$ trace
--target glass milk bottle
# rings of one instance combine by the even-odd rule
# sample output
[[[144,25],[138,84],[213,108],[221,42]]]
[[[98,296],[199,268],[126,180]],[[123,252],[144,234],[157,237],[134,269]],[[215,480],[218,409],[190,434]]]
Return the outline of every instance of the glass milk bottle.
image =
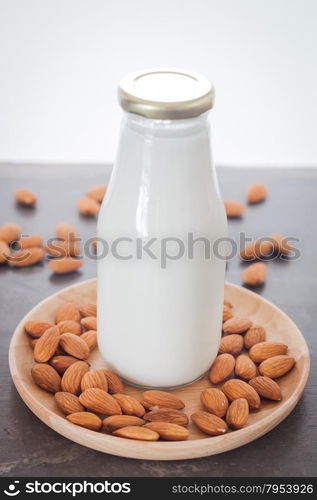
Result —
[[[214,90],[209,80],[198,74],[173,68],[148,70],[130,74],[122,80],[119,86],[119,100],[124,112],[117,156],[107,194],[101,208],[98,222],[98,342],[101,353],[108,366],[129,383],[140,386],[165,389],[189,384],[207,372],[217,354],[221,333],[225,264],[225,259],[220,249],[227,233],[227,223],[211,156],[208,111],[213,106]]]

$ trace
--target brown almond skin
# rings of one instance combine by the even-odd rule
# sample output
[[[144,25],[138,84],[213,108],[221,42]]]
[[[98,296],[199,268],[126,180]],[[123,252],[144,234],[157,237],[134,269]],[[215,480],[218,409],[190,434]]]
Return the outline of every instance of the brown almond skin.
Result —
[[[37,201],[37,197],[36,196],[33,192],[28,189],[22,188],[21,188],[14,191],[14,195],[17,202],[22,205],[27,206],[33,206],[35,205]]]
[[[43,259],[45,255],[43,249],[39,247],[26,248],[28,249],[19,250],[10,256],[8,259],[10,266],[15,267],[25,267],[33,265],[39,262]]]
[[[66,416],[67,420],[74,424],[91,430],[96,431],[100,430],[102,426],[102,420],[98,416],[93,413],[89,412],[78,412],[76,413],[70,414]]]
[[[49,365],[45,363],[40,363],[32,366],[31,373],[33,379],[36,384],[43,389],[48,392],[55,393],[60,391],[61,383],[61,379],[57,372]]]
[[[108,388],[108,385],[107,380],[103,372],[103,370],[97,370],[93,371],[88,371],[83,377],[81,381],[81,391],[83,392],[87,389],[96,387],[97,388],[101,389],[107,392]]]
[[[128,426],[142,426],[146,423],[145,422],[144,420],[138,417],[129,415],[111,415],[113,416],[106,417],[103,421],[103,427],[106,431],[111,433],[117,429],[122,428]]]
[[[262,240],[258,240],[248,244],[241,250],[239,255],[241,259],[246,260],[253,260],[262,258],[273,253],[273,246],[270,241]]]
[[[70,365],[74,364],[74,363],[78,362],[78,359],[71,356],[65,355],[56,355],[50,359],[49,364],[60,374],[64,374],[64,373]]]
[[[80,268],[84,264],[83,260],[77,258],[69,257],[63,257],[59,259],[52,259],[48,264],[49,269],[55,273],[58,274],[65,274],[73,272]]]
[[[247,422],[249,415],[249,408],[248,401],[244,398],[238,398],[233,401],[230,405],[227,412],[226,417],[227,424],[233,429],[239,429],[245,426]]]
[[[82,393],[79,397],[80,402],[89,410],[96,411],[94,412],[109,415],[118,415],[122,414],[121,408],[116,400],[110,395],[106,392],[98,388],[89,388]]]
[[[203,390],[200,396],[200,400],[205,409],[209,412],[221,418],[226,414],[228,407],[228,400],[225,394],[221,390],[214,388],[210,388]]]
[[[41,363],[48,361],[55,353],[60,339],[60,335],[59,330],[57,326],[52,326],[43,333],[36,344],[34,350],[34,358],[36,362]]]
[[[50,323],[42,321],[34,320],[30,320],[25,323],[24,328],[26,332],[27,333],[32,337],[36,338],[40,338],[44,333],[45,331],[54,326],[52,323]]]
[[[260,342],[262,342],[266,340],[266,333],[264,328],[260,326],[252,326],[246,333],[244,337],[244,344],[246,349],[249,349],[254,345]]]
[[[250,348],[249,353],[250,358],[256,363],[260,363],[265,360],[273,356],[282,355],[286,354],[288,347],[286,344],[278,342],[269,341],[265,341],[256,344]]]
[[[246,196],[247,200],[249,204],[253,204],[262,202],[266,198],[268,191],[268,190],[265,184],[261,183],[256,183],[251,185],[250,185],[247,191]]]
[[[97,315],[97,307],[95,303],[89,302],[91,303],[82,303],[79,305],[79,309],[80,313],[83,317],[89,317],[93,316],[96,317]]]
[[[89,357],[90,351],[87,343],[80,337],[71,333],[65,333],[61,335],[60,334],[60,338],[59,342],[62,349],[68,354],[79,359],[85,360]]]
[[[271,234],[269,238],[272,243],[274,251],[275,252],[282,255],[288,255],[292,252],[292,247],[288,240],[283,235],[277,234]]]
[[[78,237],[78,235],[76,229],[71,225],[65,223],[61,223],[57,225],[55,229],[55,233],[57,237],[63,240],[73,240]]]
[[[158,433],[161,439],[169,441],[178,441],[187,439],[189,435],[189,431],[184,427],[174,423],[164,422],[160,421],[153,422],[147,423],[144,427],[152,430]]]
[[[136,416],[141,417],[145,414],[145,410],[141,403],[135,398],[132,397],[127,395],[121,394],[113,394],[113,398],[117,401],[121,409],[123,414]]]
[[[230,319],[223,323],[223,332],[227,334],[241,334],[248,330],[252,326],[252,322],[247,318],[240,317],[236,316],[234,316],[234,317]]]
[[[228,427],[225,421],[215,415],[209,413],[204,411],[199,411],[191,415],[192,420],[198,429],[207,434],[213,436],[221,435],[227,432]]]
[[[60,321],[57,325],[61,334],[66,333],[71,333],[75,335],[81,335],[82,331],[82,327],[81,327],[80,323],[77,322],[72,320],[62,320],[64,321]]]
[[[222,391],[223,391],[230,401],[241,398],[245,398],[248,402],[250,409],[258,409],[261,403],[260,398],[257,392],[246,382],[239,379],[231,379],[226,382],[222,387]]]
[[[81,319],[81,322],[82,326],[88,330],[97,330],[97,321],[96,317],[92,316],[88,317],[85,317]]]
[[[229,353],[230,354],[234,356],[237,356],[242,351],[243,345],[243,339],[242,335],[238,334],[231,334],[221,338],[219,349],[219,354]]]
[[[236,359],[235,369],[235,373],[237,377],[242,379],[245,380],[249,380],[255,377],[257,372],[257,369],[255,364],[250,357],[246,354],[240,354]]]
[[[96,215],[99,211],[100,207],[100,204],[93,199],[88,197],[83,197],[78,200],[77,205],[79,211],[82,215],[87,216],[92,216]]]
[[[217,356],[211,368],[209,373],[209,377],[210,381],[214,384],[218,384],[230,377],[233,372],[235,364],[235,359],[233,355],[228,353],[224,353]]]
[[[55,318],[55,323],[57,324],[63,321],[67,320],[71,320],[77,323],[79,323],[81,318],[80,312],[77,304],[73,302],[68,302],[59,307],[59,308],[56,313]]]
[[[243,271],[242,276],[242,282],[247,285],[252,286],[257,286],[264,283],[266,279],[267,269],[267,265],[262,262],[257,262],[250,265]]]
[[[188,416],[186,414],[179,410],[167,408],[161,408],[161,409],[149,411],[143,417],[144,420],[153,422],[158,421],[173,423],[184,426],[187,426],[189,422]]]
[[[143,426],[128,426],[118,429],[113,432],[113,435],[120,437],[131,439],[146,441],[157,441],[159,438],[159,434],[156,432]]]
[[[284,375],[290,371],[294,367],[295,363],[295,359],[293,357],[286,355],[279,355],[267,359],[259,365],[259,371],[261,375],[266,376],[273,379],[278,378]]]
[[[10,249],[7,243],[3,241],[0,240],[0,264],[1,264],[7,261],[10,256]]]
[[[123,393],[124,391],[124,386],[117,374],[108,369],[103,369],[103,371],[107,379],[108,385],[108,391],[110,394]]]
[[[10,243],[18,240],[20,236],[21,232],[21,226],[17,224],[13,223],[9,223],[2,226],[0,228],[0,240],[3,241],[8,244]]]
[[[65,415],[72,414],[72,413],[81,412],[85,411],[84,407],[81,404],[77,396],[71,393],[63,392],[56,392],[54,396],[57,405]]]
[[[26,236],[21,238],[17,243],[17,248],[22,249],[30,248],[35,247],[41,247],[43,243],[43,238],[39,235],[29,235],[31,236]]]
[[[279,401],[282,399],[282,395],[281,390],[279,386],[275,381],[270,378],[263,376],[259,376],[250,380],[249,383],[256,391],[260,396],[270,400]]]
[[[87,191],[87,195],[90,199],[91,198],[97,202],[100,203],[102,202],[107,189],[107,186],[102,184],[100,185],[98,185],[94,186]]]
[[[143,392],[141,396],[141,404],[146,408],[152,408],[153,406],[173,408],[174,409],[182,409],[186,406],[181,400],[169,392],[165,391],[155,390],[149,390]]]
[[[91,351],[97,347],[97,335],[96,331],[92,330],[90,330],[85,332],[79,337],[82,339],[86,342],[88,346],[90,351]]]
[[[231,200],[225,200],[224,202],[224,206],[226,213],[227,217],[229,218],[234,217],[232,218],[239,217],[243,214],[245,210],[245,205],[237,201]]]
[[[223,322],[224,322],[232,318],[233,316],[232,311],[230,307],[224,304],[223,309]]]
[[[83,361],[77,361],[69,366],[66,370],[62,378],[61,385],[62,391],[69,392],[76,395],[80,394],[81,390],[81,380],[85,373],[89,370],[89,366],[87,362]]]

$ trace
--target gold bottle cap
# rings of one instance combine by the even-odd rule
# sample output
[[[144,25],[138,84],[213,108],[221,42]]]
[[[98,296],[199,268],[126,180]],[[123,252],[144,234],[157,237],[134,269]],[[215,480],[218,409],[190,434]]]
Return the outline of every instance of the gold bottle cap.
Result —
[[[212,108],[214,103],[215,93],[212,83],[204,76],[194,72],[173,68],[159,68],[155,69],[145,70],[129,74],[121,80],[118,90],[119,100],[120,104],[125,111],[153,119],[183,119],[196,117]]]

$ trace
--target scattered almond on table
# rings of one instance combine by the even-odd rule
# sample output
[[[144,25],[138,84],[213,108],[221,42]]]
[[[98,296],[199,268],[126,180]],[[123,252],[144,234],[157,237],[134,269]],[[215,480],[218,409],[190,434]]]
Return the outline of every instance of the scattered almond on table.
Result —
[[[233,304],[224,300],[224,308],[230,309],[231,317],[223,323],[223,334],[218,355],[210,368],[209,379],[213,387],[205,388],[200,395],[201,409],[190,415],[186,413],[185,404],[173,391],[155,390],[144,390],[139,399],[126,394],[124,385],[116,373],[106,368],[91,369],[89,363],[90,352],[97,346],[96,330],[88,330],[92,326],[96,327],[97,308],[94,302],[79,303],[75,300],[61,304],[51,322],[34,319],[25,322],[25,330],[31,340],[35,362],[31,370],[32,379],[40,388],[53,394],[56,406],[70,423],[97,432],[101,431],[122,438],[144,441],[176,441],[185,440],[190,436],[193,426],[207,436],[220,436],[230,431],[236,431],[247,425],[249,414],[253,411],[261,411],[261,399],[277,403],[282,400],[282,392],[277,379],[288,373],[295,365],[295,359],[287,354],[288,346],[282,342],[266,340],[266,330],[260,325],[253,325],[249,318],[235,315]]]

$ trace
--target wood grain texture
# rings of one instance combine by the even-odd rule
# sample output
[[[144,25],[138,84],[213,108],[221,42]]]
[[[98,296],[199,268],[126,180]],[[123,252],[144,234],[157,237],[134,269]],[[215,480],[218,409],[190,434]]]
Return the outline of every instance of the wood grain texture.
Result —
[[[302,395],[309,373],[309,353],[305,340],[296,326],[281,310],[261,297],[246,289],[227,283],[224,297],[234,304],[234,314],[248,317],[256,324],[260,324],[265,327],[268,339],[284,342],[289,346],[289,354],[296,358],[296,366],[290,373],[279,379],[284,400],[278,403],[262,401],[261,411],[252,412],[246,427],[237,431],[231,431],[222,436],[207,437],[190,423],[190,439],[180,442],[138,442],[83,429],[68,422],[55,404],[53,396],[43,391],[35,385],[31,378],[30,371],[33,361],[32,351],[28,337],[25,333],[23,326],[26,321],[39,318],[48,322],[52,321],[57,308],[69,300],[82,301],[94,301],[96,297],[96,280],[92,279],[75,285],[54,294],[40,303],[27,314],[19,324],[12,338],[9,354],[10,369],[14,383],[22,398],[31,410],[45,423],[59,433],[71,440],[99,451],[126,457],[150,460],[174,460],[187,459],[213,455],[239,447],[254,440],[268,432],[283,420],[292,410]],[[189,415],[201,408],[199,397],[202,390],[211,386],[206,376],[191,385],[172,392],[186,403],[185,412]],[[97,348],[89,358],[93,369],[106,367]],[[139,398],[142,390],[126,385],[126,393]]]

